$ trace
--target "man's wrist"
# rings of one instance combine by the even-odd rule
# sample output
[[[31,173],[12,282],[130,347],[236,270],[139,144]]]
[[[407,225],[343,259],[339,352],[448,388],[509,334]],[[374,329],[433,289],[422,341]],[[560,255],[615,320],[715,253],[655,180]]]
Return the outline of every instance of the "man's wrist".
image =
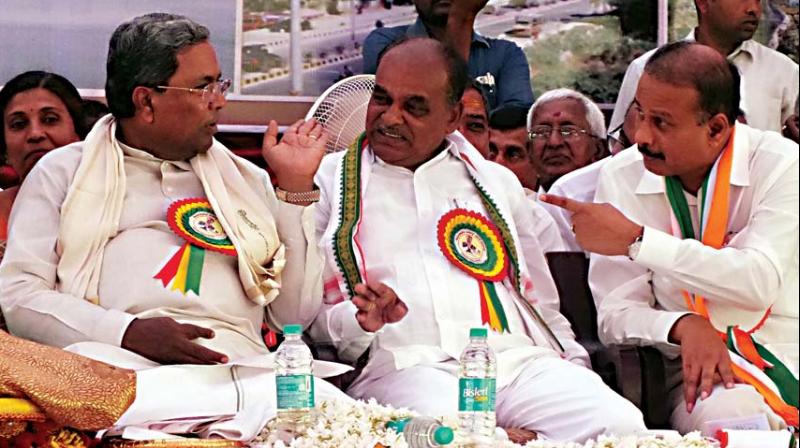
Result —
[[[284,191],[281,187],[277,187],[275,190],[276,197],[280,200],[289,204],[306,205],[319,201],[320,197],[320,190],[316,188],[313,188],[307,191],[296,192],[294,191]]]
[[[644,233],[644,227],[637,225],[635,231],[632,238],[629,243],[626,249],[627,255],[631,261],[635,260],[639,253],[643,239]]]
[[[668,342],[680,345],[682,341],[684,332],[686,327],[692,325],[694,320],[700,316],[692,313],[688,313],[676,320],[669,332],[668,337]]]
[[[281,179],[280,176],[277,180],[277,187],[286,192],[293,193],[299,193],[311,191],[315,188],[314,184],[313,177],[308,178],[290,179]]]

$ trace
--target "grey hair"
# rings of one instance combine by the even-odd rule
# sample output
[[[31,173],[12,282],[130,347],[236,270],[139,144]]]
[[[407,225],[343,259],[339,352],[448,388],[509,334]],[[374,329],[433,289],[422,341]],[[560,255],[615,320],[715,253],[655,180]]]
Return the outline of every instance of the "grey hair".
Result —
[[[110,111],[117,118],[133,117],[135,110],[132,97],[133,90],[139,86],[153,87],[166,84],[178,68],[177,55],[182,49],[209,40],[209,29],[183,16],[164,13],[152,13],[137,17],[118,26],[112,35],[109,44],[107,63],[106,97]]]
[[[604,116],[598,105],[584,95],[574,90],[565,88],[551,90],[546,92],[539,97],[529,110],[527,118],[527,126],[529,133],[535,112],[539,106],[556,100],[571,99],[581,102],[584,106],[587,121],[589,125],[591,134],[597,138],[605,139],[607,133]]]

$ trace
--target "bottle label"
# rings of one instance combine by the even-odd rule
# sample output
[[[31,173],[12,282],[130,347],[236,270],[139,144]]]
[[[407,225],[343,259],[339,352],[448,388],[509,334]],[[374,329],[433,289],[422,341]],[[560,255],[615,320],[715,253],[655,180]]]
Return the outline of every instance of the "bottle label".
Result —
[[[485,411],[494,412],[495,408],[496,380],[493,378],[459,378],[459,411],[466,412],[481,412]]]
[[[312,375],[305,374],[301,375],[292,375],[276,376],[277,402],[277,407],[279,410],[292,409],[303,409],[315,407],[315,402],[314,379]]]

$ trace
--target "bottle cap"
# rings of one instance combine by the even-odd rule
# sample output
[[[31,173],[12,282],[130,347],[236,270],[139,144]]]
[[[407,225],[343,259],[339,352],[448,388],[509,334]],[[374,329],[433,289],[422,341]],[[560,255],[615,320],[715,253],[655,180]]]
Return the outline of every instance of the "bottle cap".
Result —
[[[470,338],[487,338],[488,334],[487,330],[484,328],[472,328],[470,331]]]
[[[443,426],[436,429],[434,433],[434,441],[441,445],[446,445],[451,443],[454,439],[454,433],[452,429],[445,426]]]
[[[290,324],[292,325],[287,325],[283,327],[283,334],[286,335],[298,335],[302,334],[303,330],[302,325],[294,324]]]
[[[406,425],[410,419],[408,417],[407,419],[397,420],[393,420],[386,423],[386,428],[395,430],[396,433],[400,434],[403,432]]]

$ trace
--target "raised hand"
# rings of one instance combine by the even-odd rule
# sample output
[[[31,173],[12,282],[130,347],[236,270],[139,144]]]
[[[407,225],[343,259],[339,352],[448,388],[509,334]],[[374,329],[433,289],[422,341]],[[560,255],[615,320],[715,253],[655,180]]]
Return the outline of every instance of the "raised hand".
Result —
[[[617,209],[609,204],[586,203],[548,194],[539,196],[542,201],[562,208],[572,213],[573,232],[579,245],[585,250],[604,255],[627,255],[628,248],[641,233],[643,228],[629,219]]]
[[[122,339],[121,347],[162,364],[212,364],[228,362],[228,357],[223,354],[213,351],[191,341],[198,338],[210,339],[214,337],[214,332],[209,329],[190,324],[181,324],[168,317],[134,319],[128,327]]]
[[[272,119],[262,141],[262,157],[275,174],[279,189],[291,192],[301,192],[313,190],[313,178],[325,153],[325,146],[328,138],[322,126],[314,120],[305,121],[299,120],[289,127],[278,143],[278,124]]]
[[[370,283],[368,284],[356,284],[355,290],[356,295],[352,298],[352,302],[359,310],[356,314],[356,318],[362,328],[366,331],[371,332],[375,332],[381,329],[385,324],[398,322],[406,315],[408,310],[406,305],[399,299],[394,291],[389,287],[382,283]]]
[[[726,388],[733,388],[735,379],[731,366],[731,359],[727,348],[711,324],[703,317],[693,314],[688,314],[677,321],[669,332],[669,340],[681,345],[682,366],[684,393],[687,412],[691,413],[698,397],[703,400],[710,396],[713,387],[716,383],[723,382]]]

